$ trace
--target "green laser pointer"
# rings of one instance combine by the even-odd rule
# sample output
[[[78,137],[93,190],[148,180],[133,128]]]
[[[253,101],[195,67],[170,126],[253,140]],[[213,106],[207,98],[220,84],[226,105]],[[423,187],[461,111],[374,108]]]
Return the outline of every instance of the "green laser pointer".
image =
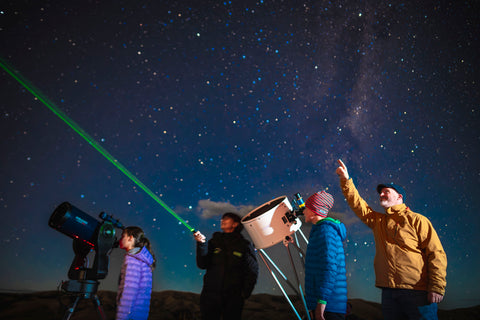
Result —
[[[0,67],[4,70],[56,115],[76,132],[94,148],[114,165],[118,169],[128,177],[132,181],[144,191],[167,211],[192,232],[196,231],[179,216],[154,193],[124,166],[105,149],[77,124],[36,88],[23,77],[22,77],[18,71],[14,71],[12,67],[8,65],[6,61],[0,57]]]

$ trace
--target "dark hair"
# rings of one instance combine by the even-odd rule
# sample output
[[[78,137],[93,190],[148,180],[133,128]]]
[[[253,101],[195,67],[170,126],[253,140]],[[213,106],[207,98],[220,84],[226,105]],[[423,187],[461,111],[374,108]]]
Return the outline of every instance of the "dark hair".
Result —
[[[156,260],[154,255],[151,249],[151,244],[148,238],[146,238],[144,232],[140,227],[134,226],[130,226],[125,228],[123,232],[130,236],[133,236],[134,240],[135,240],[134,247],[138,247],[141,248],[146,247],[147,250],[152,254],[153,260],[152,269],[154,268],[156,264]]]
[[[238,232],[240,233],[243,229],[244,227],[242,223],[241,222],[241,217],[237,214],[230,212],[228,212],[223,214],[222,219],[227,218],[231,218],[233,221],[238,223],[237,227],[235,228],[234,232]]]

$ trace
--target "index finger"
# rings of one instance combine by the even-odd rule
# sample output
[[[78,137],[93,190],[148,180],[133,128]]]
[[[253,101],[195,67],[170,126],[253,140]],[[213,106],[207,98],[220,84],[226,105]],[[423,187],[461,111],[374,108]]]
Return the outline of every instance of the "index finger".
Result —
[[[343,163],[341,159],[338,159],[337,161],[342,168],[346,168],[345,164]]]

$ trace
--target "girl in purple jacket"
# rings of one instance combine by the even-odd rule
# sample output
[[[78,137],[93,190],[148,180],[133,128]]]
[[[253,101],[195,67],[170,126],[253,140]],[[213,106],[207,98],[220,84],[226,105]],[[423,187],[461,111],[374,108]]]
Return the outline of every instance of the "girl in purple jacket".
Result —
[[[116,320],[125,320],[129,319],[140,320],[147,319],[149,314],[150,301],[152,288],[152,272],[155,266],[155,259],[151,252],[150,241],[145,237],[142,229],[135,226],[131,226],[124,229],[119,243],[119,247],[127,251],[122,267],[119,282],[119,287],[117,295],[117,303]]]

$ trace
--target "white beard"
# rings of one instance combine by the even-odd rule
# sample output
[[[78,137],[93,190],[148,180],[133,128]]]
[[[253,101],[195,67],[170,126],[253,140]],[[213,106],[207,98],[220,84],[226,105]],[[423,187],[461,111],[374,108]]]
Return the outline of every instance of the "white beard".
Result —
[[[388,208],[392,206],[394,205],[390,202],[392,201],[386,200],[380,200],[380,205],[384,208]]]

